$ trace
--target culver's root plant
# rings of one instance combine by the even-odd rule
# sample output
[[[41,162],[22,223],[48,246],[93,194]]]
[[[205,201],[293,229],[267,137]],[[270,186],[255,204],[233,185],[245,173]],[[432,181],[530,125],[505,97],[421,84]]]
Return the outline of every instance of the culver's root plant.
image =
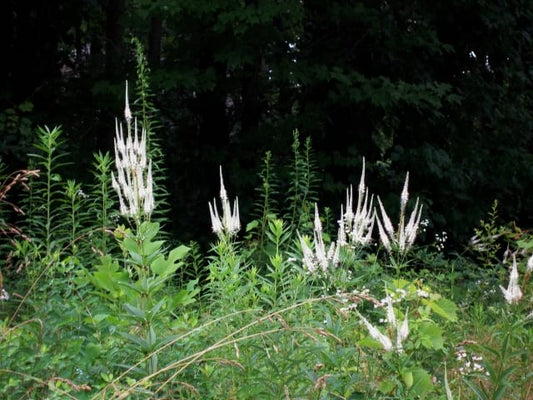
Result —
[[[164,240],[157,240],[160,233],[160,223],[149,221],[154,209],[152,162],[147,155],[146,146],[146,130],[139,128],[137,122],[133,119],[126,96],[125,118],[126,130],[116,121],[115,154],[116,175],[113,171],[111,177],[112,186],[118,195],[120,214],[131,224],[131,228],[122,227],[116,228],[115,235],[124,255],[123,267],[109,255],[103,256],[93,272],[89,273],[87,279],[102,292],[103,297],[111,300],[110,309],[122,314],[129,323],[119,331],[120,336],[133,348],[137,350],[145,361],[144,375],[154,374],[160,368],[158,355],[155,350],[170,340],[165,328],[176,315],[175,313],[182,307],[193,302],[197,291],[195,287],[197,280],[191,281],[182,290],[176,290],[168,284],[177,270],[183,266],[183,260],[189,251],[188,247],[181,245],[167,252],[164,247]],[[138,368],[132,368],[128,371],[139,373]]]

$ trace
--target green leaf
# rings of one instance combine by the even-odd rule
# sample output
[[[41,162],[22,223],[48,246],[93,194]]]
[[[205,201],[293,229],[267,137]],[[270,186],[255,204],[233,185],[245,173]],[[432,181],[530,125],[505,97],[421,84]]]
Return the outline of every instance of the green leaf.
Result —
[[[428,372],[421,368],[417,368],[412,370],[413,380],[412,386],[410,388],[409,393],[417,396],[424,397],[428,393],[433,390],[433,385],[431,381],[431,377]]]
[[[124,303],[123,307],[129,314],[137,318],[144,320],[146,319],[146,313],[142,310],[128,303]]]
[[[478,387],[472,382],[468,379],[467,378],[463,378],[468,387],[474,392],[477,397],[478,400],[489,400],[489,397],[485,393],[482,388]]]
[[[413,372],[409,370],[405,370],[401,372],[402,381],[403,380],[407,388],[411,388],[413,386],[414,380]]]
[[[388,380],[384,380],[386,381],[381,382],[378,388],[378,391],[384,394],[389,394],[393,392],[397,386],[397,385],[394,381]]]
[[[182,263],[175,263],[168,259],[165,259],[164,255],[161,255],[150,264],[150,268],[153,273],[161,277],[164,277],[169,275],[176,271],[177,269]]]
[[[152,241],[148,239],[144,240],[143,240],[141,248],[142,254],[143,255],[147,258],[151,258],[155,256],[161,249],[162,245],[165,244],[163,240],[156,241]]]
[[[180,260],[184,258],[190,250],[190,247],[188,247],[184,245],[181,245],[176,248],[170,251],[169,255],[169,259],[174,260]]]
[[[144,340],[140,338],[125,332],[119,332],[120,336],[128,340],[139,347],[139,348],[142,352],[146,353],[150,351],[150,347]]]
[[[101,322],[102,321],[108,317],[108,314],[97,314],[93,316],[93,320],[97,323]]]
[[[250,222],[246,225],[246,232],[250,232],[252,230],[258,227],[259,226],[259,222],[258,220],[254,220]]]
[[[438,325],[433,322],[426,322],[422,322],[418,330],[418,334],[420,342],[425,348],[430,349],[439,350],[443,349],[444,341],[442,335],[442,329]]]
[[[457,313],[456,315],[458,309],[454,302],[450,300],[443,298],[439,298],[441,299],[436,299],[424,300],[424,303],[430,307],[432,311],[444,318],[453,322],[457,321]]]
[[[159,228],[160,226],[158,222],[150,222],[144,221],[141,225],[139,230],[143,240],[150,241],[159,233]]]
[[[358,345],[371,348],[378,349],[383,349],[383,345],[378,341],[369,336],[357,341],[357,343]]]
[[[121,295],[120,283],[123,281],[127,281],[128,277],[128,273],[122,270],[116,261],[112,260],[111,256],[107,255],[100,258],[100,264],[96,266],[96,270],[93,274],[88,274],[88,278],[95,287],[108,291],[112,296],[117,297]]]
[[[158,256],[155,260],[151,262],[150,267],[151,271],[155,274],[161,277],[165,277],[170,275],[176,271],[183,263],[177,261],[185,257],[190,249],[189,247],[182,245],[170,251],[167,260],[164,255]]]
[[[125,249],[127,250],[131,257],[133,262],[138,264],[142,262],[142,257],[140,253],[138,243],[133,237],[129,236],[124,238],[123,242],[122,242]]]

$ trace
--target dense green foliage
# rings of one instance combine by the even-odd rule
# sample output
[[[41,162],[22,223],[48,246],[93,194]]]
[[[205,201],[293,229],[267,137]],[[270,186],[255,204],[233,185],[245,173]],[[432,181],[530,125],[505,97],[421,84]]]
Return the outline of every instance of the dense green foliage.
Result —
[[[527,399],[533,394],[533,314],[531,307],[533,263],[529,188],[533,182],[531,91],[533,3],[510,1],[418,1],[182,0],[77,0],[50,2],[2,1],[3,37],[8,42],[0,104],[0,398],[41,399],[334,399]],[[113,118],[125,114],[127,139],[114,141]],[[129,81],[130,104],[140,130],[122,109],[124,81]],[[360,239],[368,228],[373,235],[370,243]]]
[[[444,234],[427,246],[386,246],[382,233],[366,246],[351,241],[332,257],[319,248],[335,243],[337,223],[329,223],[308,203],[317,199],[313,189],[317,181],[309,140],[302,148],[298,133],[293,134],[293,159],[283,167],[272,168],[268,152],[261,171],[254,219],[247,224],[242,240],[237,236],[238,212],[230,208],[228,191],[220,184],[221,214],[210,212],[216,239],[206,254],[195,245],[170,245],[159,223],[150,220],[153,210],[142,207],[119,216],[115,209],[124,198],[110,193],[109,171],[126,162],[116,157],[114,167],[109,155],[95,155],[92,189],[85,195],[79,182],[62,179],[56,170],[69,154],[58,151],[62,133],[59,129],[41,129],[35,146],[38,153],[31,156],[42,168],[40,177],[35,171],[22,171],[4,177],[0,186],[0,248],[11,251],[0,273],[0,396],[7,398],[48,399],[297,399],[486,399],[529,398],[533,389],[532,359],[533,339],[530,278],[533,272],[533,237],[517,228],[502,226],[497,223],[497,204],[476,230],[471,249],[479,254],[479,262],[447,251]],[[400,223],[387,237],[401,245],[416,223],[416,205],[412,217],[406,218],[413,205],[408,201],[407,180],[401,195]],[[31,210],[20,223],[23,230],[8,222],[12,213],[20,214],[10,195],[16,184],[28,187],[22,202]],[[281,197],[276,176],[288,176],[289,191]],[[509,247],[502,262],[498,257],[498,238]],[[139,194],[152,189],[128,182]],[[310,260],[303,245],[307,241],[314,256]],[[370,190],[360,183],[359,196]],[[507,265],[512,266],[508,287],[507,282]],[[341,230],[349,214],[341,215]]]
[[[75,170],[89,171],[92,151],[112,150],[111,120],[119,111],[123,80],[128,77],[145,123],[161,137],[163,159],[156,160],[159,168],[167,170],[171,218],[166,229],[185,239],[207,238],[205,212],[195,205],[208,202],[218,164],[224,164],[233,184],[243,195],[243,216],[252,212],[253,191],[264,152],[272,149],[271,165],[282,164],[291,156],[292,131],[296,129],[311,138],[317,154],[317,170],[322,179],[321,200],[332,208],[346,185],[354,180],[361,155],[366,157],[370,177],[381,192],[391,192],[403,178],[404,171],[411,170],[412,187],[423,195],[434,230],[447,230],[451,242],[461,244],[495,199],[499,199],[501,216],[526,227],[531,225],[532,199],[527,190],[533,183],[531,90],[533,5],[529,2],[503,1],[316,1],[139,0],[73,1],[46,4],[8,1],[2,3],[3,35],[8,46],[0,95],[0,149],[3,159],[15,168],[24,167],[24,155],[30,147],[37,124],[61,125],[66,133],[64,139],[77,160]],[[146,50],[146,59],[139,58],[138,43],[130,38],[137,37]],[[158,120],[153,120],[153,110],[159,109]],[[283,193],[290,189],[286,184],[278,189]],[[393,196],[384,202],[396,202]]]

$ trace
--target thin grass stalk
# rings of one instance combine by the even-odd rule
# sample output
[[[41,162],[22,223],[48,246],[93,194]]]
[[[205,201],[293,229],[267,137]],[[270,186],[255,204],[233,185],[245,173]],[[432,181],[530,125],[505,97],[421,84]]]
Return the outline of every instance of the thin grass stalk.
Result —
[[[135,382],[129,389],[137,387],[141,385],[162,373],[169,371],[183,363],[185,361],[192,360],[183,368],[166,380],[163,385],[165,385],[177,376],[189,365],[196,361],[203,355],[209,352],[233,343],[235,341],[227,342],[228,339],[248,329],[265,321],[273,319],[277,314],[281,314],[304,305],[329,300],[338,297],[338,295],[332,295],[328,296],[309,299],[270,313],[263,317],[257,319],[238,329],[200,352],[191,355],[160,369],[152,375],[148,375]],[[141,365],[153,355],[158,353],[171,346],[181,340],[201,330],[210,325],[239,314],[257,311],[260,309],[253,309],[251,310],[238,311],[211,321],[180,336],[162,346],[139,361],[112,381],[106,387],[110,386],[118,382],[137,367]],[[91,397],[91,400],[97,399],[97,397],[105,388],[102,388],[100,392]],[[284,327],[272,331],[275,332],[286,330]],[[259,336],[265,332],[260,332],[250,337]],[[245,340],[242,338],[236,338],[237,341]]]

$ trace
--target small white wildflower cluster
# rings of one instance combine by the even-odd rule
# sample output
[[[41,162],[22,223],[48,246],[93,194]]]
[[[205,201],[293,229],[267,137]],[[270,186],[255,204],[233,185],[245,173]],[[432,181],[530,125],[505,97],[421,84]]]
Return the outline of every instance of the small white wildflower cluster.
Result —
[[[426,218],[426,219],[421,220],[419,225],[421,232],[425,233],[430,224],[430,220]]]
[[[240,229],[240,221],[238,203],[238,198],[236,198],[234,204],[232,213],[230,202],[228,198],[226,190],[224,186],[222,171],[222,167],[220,167],[220,198],[222,206],[222,217],[220,217],[217,207],[215,198],[212,204],[209,201],[209,209],[212,225],[212,230],[219,238],[230,237],[238,233]]]
[[[354,214],[353,205],[353,189],[351,185],[346,192],[346,197],[345,212],[341,204],[341,217],[339,221],[339,227],[337,243],[338,246],[345,246],[349,245],[355,247],[368,245],[371,241],[371,237],[374,225],[375,217],[375,209],[373,209],[373,196],[369,199],[368,189],[365,184],[365,161],[363,157],[363,166],[358,191],[358,196],[357,205]]]
[[[9,293],[3,288],[1,288],[0,293],[0,301],[8,301],[10,297]]]
[[[304,268],[311,274],[319,270],[326,273],[330,265],[337,267],[339,260],[339,246],[333,241],[327,250],[323,239],[322,230],[322,223],[321,223],[317,204],[315,204],[315,212],[313,237],[314,251],[312,250],[307,237],[299,236],[300,242],[302,248]]]
[[[435,246],[438,252],[442,252],[444,250],[445,244],[448,238],[447,234],[448,233],[444,231],[439,235],[437,232],[435,235]]]
[[[336,293],[339,297],[344,306],[339,309],[339,311],[343,316],[347,317],[349,313],[356,310],[358,305],[362,299],[365,300],[377,301],[370,296],[370,290],[364,286],[360,289],[362,290],[354,289],[349,293],[342,292],[339,288]]]
[[[455,353],[457,361],[461,363],[461,365],[458,369],[459,373],[464,376],[469,374],[476,373],[485,374],[486,376],[490,376],[490,374],[485,368],[482,364],[483,360],[483,357],[474,353],[469,353],[461,346]]]
[[[378,217],[378,228],[381,241],[386,250],[390,253],[396,250],[401,254],[405,254],[412,246],[416,237],[421,217],[423,207],[419,203],[419,199],[417,198],[415,206],[406,225],[405,224],[405,216],[406,206],[409,198],[408,189],[409,173],[407,173],[403,189],[401,194],[400,213],[400,218],[397,231],[396,233],[389,218],[378,195],[378,199],[382,218],[382,222]]]
[[[145,128],[141,129],[141,134],[140,139],[136,118],[134,122],[133,136],[131,130],[131,124],[132,116],[129,107],[127,83],[126,81],[126,97],[125,116],[127,128],[127,136],[125,139],[122,125],[115,121],[116,135],[114,142],[115,148],[115,164],[118,176],[116,177],[112,172],[112,185],[115,191],[118,193],[120,205],[120,213],[127,218],[132,217],[138,222],[143,215],[149,219],[154,207],[154,203],[152,173],[152,161],[147,159],[146,136]]]
[[[88,196],[81,188],[76,192],[76,196],[77,196],[83,199],[88,198]]]

